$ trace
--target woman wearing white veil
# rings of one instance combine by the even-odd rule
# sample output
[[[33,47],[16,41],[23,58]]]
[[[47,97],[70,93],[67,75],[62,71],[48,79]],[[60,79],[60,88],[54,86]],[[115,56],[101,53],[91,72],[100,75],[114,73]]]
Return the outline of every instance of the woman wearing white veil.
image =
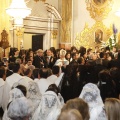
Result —
[[[100,95],[100,92],[97,86],[97,85],[90,83],[89,83],[84,86],[80,95],[79,98],[81,98],[87,102],[89,106],[90,118],[90,120],[107,120],[104,109],[104,105]]]
[[[10,94],[9,104],[8,102],[9,105],[13,100],[14,100],[18,98],[24,97],[24,94],[21,92],[22,91],[17,88],[15,88],[11,90],[9,94]],[[8,112],[7,108],[4,113],[3,118],[2,120],[11,120],[7,115],[7,110]]]
[[[60,114],[62,106],[63,106],[60,101],[56,93],[52,91],[48,91],[43,94],[40,104],[39,105],[39,106],[35,112],[33,116],[33,119],[31,120],[57,120],[59,114]]]
[[[36,82],[29,82],[28,85],[27,95],[27,99],[31,100],[35,109],[38,107],[41,100],[42,95],[41,94],[38,86]]]

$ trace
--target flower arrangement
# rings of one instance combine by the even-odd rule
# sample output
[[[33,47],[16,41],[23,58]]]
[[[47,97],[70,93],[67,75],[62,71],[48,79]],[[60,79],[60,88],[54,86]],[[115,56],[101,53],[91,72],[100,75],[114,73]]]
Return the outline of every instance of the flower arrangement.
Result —
[[[113,46],[117,46],[117,33],[118,31],[114,24],[113,25],[112,29],[113,27],[113,34],[109,39],[109,46],[111,50],[113,48]]]

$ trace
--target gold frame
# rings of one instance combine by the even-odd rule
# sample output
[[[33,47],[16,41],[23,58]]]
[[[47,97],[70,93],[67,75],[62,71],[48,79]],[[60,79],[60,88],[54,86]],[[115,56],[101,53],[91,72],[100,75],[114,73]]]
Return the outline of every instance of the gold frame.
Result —
[[[94,0],[87,0],[86,3],[86,7],[87,5],[86,9],[90,12],[91,19],[92,18],[97,21],[101,21],[106,18],[109,13],[112,9],[113,0],[106,0],[105,3],[104,3],[101,5],[95,4]]]
[[[92,48],[93,50],[95,46],[101,46],[101,43],[103,42],[107,42],[107,41],[110,37],[112,34],[112,26],[111,24],[110,28],[108,28],[102,23],[104,22],[96,22],[90,29],[88,25],[86,22],[84,29],[81,33],[77,33],[76,38],[74,44],[79,50],[80,46],[83,46],[87,48]],[[102,42],[100,43],[96,43],[95,40],[95,33],[99,28],[103,33],[103,38]]]

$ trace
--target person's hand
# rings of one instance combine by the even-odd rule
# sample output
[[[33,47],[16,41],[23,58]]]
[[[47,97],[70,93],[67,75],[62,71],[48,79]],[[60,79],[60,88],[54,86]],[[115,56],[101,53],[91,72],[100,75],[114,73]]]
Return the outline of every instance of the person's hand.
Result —
[[[43,61],[42,63],[41,61],[40,64],[44,65]]]

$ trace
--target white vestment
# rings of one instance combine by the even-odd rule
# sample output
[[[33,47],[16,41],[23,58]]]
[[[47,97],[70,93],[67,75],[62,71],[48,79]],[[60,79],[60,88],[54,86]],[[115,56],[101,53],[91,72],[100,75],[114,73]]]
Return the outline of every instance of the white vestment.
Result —
[[[37,82],[41,79],[36,78],[35,77],[34,82],[38,83]]]
[[[4,101],[3,97],[4,91],[3,92],[4,88],[4,81],[1,77],[0,79],[0,107],[4,108],[3,107],[3,99]]]
[[[56,75],[52,75],[48,77],[47,80],[47,81],[49,85],[54,84],[55,84],[55,82],[58,77]]]
[[[38,82],[37,80],[37,83],[39,87],[40,93],[43,94],[44,94],[46,90],[47,90],[49,85],[46,79],[45,78],[41,78]]]
[[[3,106],[4,111],[7,107],[7,106],[9,99],[10,95],[9,97],[9,93],[14,84],[19,82],[19,81],[23,79],[23,77],[17,73],[13,73],[13,74],[6,78],[5,85],[4,86],[4,90],[3,101],[4,99]]]
[[[19,82],[19,84],[25,86],[28,91],[28,88],[29,82],[33,82],[34,81],[30,78],[26,76],[23,76],[24,79],[21,79]]]
[[[55,81],[56,86],[58,87],[63,77],[64,73],[62,72],[60,75]]]
[[[58,59],[55,63],[55,65],[60,66],[64,66],[69,65],[69,61],[64,58],[62,61],[62,59]]]

